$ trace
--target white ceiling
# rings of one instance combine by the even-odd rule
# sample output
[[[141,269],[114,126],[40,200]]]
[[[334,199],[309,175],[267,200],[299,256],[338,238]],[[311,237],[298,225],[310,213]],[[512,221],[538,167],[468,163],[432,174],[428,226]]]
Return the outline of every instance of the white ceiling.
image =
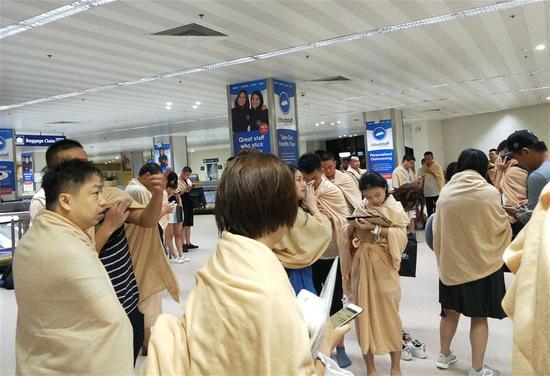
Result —
[[[52,133],[59,132],[80,139],[99,153],[151,146],[151,135],[186,134],[191,146],[197,148],[228,143],[226,93],[226,84],[268,77],[297,81],[298,103],[300,135],[305,140],[326,139],[361,132],[360,112],[395,107],[403,109],[406,122],[446,118],[542,103],[550,93],[550,2],[545,1],[497,12],[375,36],[289,55],[198,73],[0,111],[0,125],[27,131]],[[37,99],[233,59],[424,18],[496,3],[492,1],[225,1],[126,0],[115,2],[0,40],[0,106],[16,104]],[[70,0],[0,0],[0,25],[5,26],[66,4]],[[194,22],[227,34],[227,38],[152,37],[147,35]],[[334,83],[317,83],[310,80],[338,75],[348,77],[350,81]],[[536,52],[533,47],[542,43],[548,48]],[[163,107],[166,101],[174,103],[170,112]],[[203,102],[197,110],[191,109],[195,101]],[[74,124],[48,124],[62,121]]]

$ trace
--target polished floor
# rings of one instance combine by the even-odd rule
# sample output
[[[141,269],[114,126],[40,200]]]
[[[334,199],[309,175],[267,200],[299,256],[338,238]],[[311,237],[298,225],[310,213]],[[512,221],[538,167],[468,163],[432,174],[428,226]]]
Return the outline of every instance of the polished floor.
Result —
[[[452,347],[458,358],[458,362],[445,371],[434,368],[439,348],[439,306],[437,302],[437,291],[438,281],[436,264],[434,255],[424,242],[420,242],[418,250],[418,263],[417,278],[401,278],[402,290],[401,313],[404,328],[416,337],[424,341],[427,345],[428,358],[423,360],[417,359],[407,362],[402,362],[403,375],[465,375],[470,366],[469,319],[465,318],[461,319]],[[213,216],[196,216],[192,235],[194,244],[200,245],[200,249],[191,251],[189,255],[192,262],[173,266],[180,281],[183,301],[193,286],[195,273],[209,257],[216,243],[217,233]],[[0,289],[0,375],[13,375],[15,368],[15,355],[14,346],[17,308],[13,291]],[[511,374],[512,323],[508,318],[504,320],[490,320],[489,325],[490,335],[485,362],[492,367],[500,370],[503,376]],[[348,369],[356,375],[366,375],[366,368],[356,341],[355,333],[353,329],[346,337],[346,349],[354,364]],[[183,310],[181,305],[173,301],[165,293],[163,301],[164,312],[181,315]],[[376,358],[379,376],[389,374],[389,356]],[[507,272],[506,281],[509,286],[512,278]],[[144,361],[141,357],[138,361],[138,366]]]

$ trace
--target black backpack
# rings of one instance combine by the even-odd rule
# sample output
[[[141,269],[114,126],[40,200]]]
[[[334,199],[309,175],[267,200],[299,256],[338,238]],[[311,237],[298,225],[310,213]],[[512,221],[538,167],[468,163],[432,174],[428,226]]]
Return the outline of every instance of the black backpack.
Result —
[[[13,275],[12,270],[12,264],[10,261],[10,263],[6,265],[0,266],[0,272],[1,276],[0,281],[0,286],[10,290],[14,289]]]

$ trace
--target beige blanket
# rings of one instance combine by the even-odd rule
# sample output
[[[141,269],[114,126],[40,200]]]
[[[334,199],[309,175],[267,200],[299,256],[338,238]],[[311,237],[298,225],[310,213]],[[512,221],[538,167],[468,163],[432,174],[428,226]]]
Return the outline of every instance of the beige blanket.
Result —
[[[426,174],[431,173],[435,178],[440,189],[442,189],[445,184],[445,179],[442,167],[438,164],[434,162],[429,168],[426,164],[423,166],[421,176],[425,176]]]
[[[348,208],[351,212],[360,206],[362,200],[362,196],[361,192],[358,187],[357,181],[349,175],[336,169],[332,183],[336,185],[342,192],[345,198],[348,205]]]
[[[362,354],[367,354],[370,350],[373,354],[381,355],[393,352],[401,351],[402,339],[402,326],[399,314],[400,292],[400,279],[398,273],[402,255],[407,243],[406,228],[409,222],[409,218],[400,203],[390,196],[382,206],[375,207],[368,204],[367,200],[354,212],[354,216],[377,215],[384,217],[391,225],[388,229],[388,237],[375,237],[370,231],[354,229],[350,224],[345,229],[352,239],[353,245],[357,250],[354,255],[352,267],[352,301],[359,306],[364,308],[365,312],[356,319],[355,324]]]
[[[224,232],[211,258],[196,275],[196,285],[186,300],[184,317],[179,319],[161,315],[153,328],[147,359],[139,373],[145,375],[311,375],[316,373],[311,355],[307,328],[302,318],[295,296],[284,269],[274,253],[262,243],[248,238]]]
[[[346,217],[350,215],[343,193],[333,184],[324,178],[322,182],[315,190],[315,195],[317,198],[320,211],[327,216],[331,223],[332,227],[332,239],[335,243],[340,257],[340,265],[343,281],[343,288],[346,295],[351,293],[350,289],[351,265],[351,255],[349,249],[349,242],[342,229],[347,223]]]
[[[550,350],[550,342],[548,337],[550,324],[550,183],[545,188],[529,222],[504,253],[504,260],[511,271],[515,273],[515,279],[512,285],[508,290],[502,304],[505,311],[512,320],[514,327],[512,367],[514,375],[543,375],[548,373],[550,369],[550,359],[547,355]]]
[[[411,170],[411,171],[406,170],[402,165],[398,165],[394,170],[392,174],[392,185],[393,189],[397,189],[403,185],[413,183],[416,181],[416,177],[415,173]]]
[[[139,287],[140,303],[143,302],[152,295],[164,290],[167,290],[175,301],[179,302],[179,285],[170,265],[165,255],[158,227],[146,228],[132,224],[127,224],[125,228],[137,282]],[[126,191],[134,200],[147,207],[153,195],[136,179],[132,179],[126,189]]]
[[[16,288],[15,293],[18,306],[16,345],[16,374],[21,375],[128,375],[133,374],[133,336],[131,324],[116,296],[110,280],[100,261],[91,238],[64,217],[48,210],[42,210],[34,219],[33,225],[23,237],[16,250],[13,268]]]
[[[506,200],[506,205],[513,206],[517,205],[520,202],[527,199],[527,189],[528,171],[518,166],[513,166],[506,171],[500,182],[500,190],[503,196]]]
[[[434,251],[437,258],[440,278],[445,285],[452,286],[480,279],[492,274],[502,267],[502,254],[510,242],[512,233],[506,212],[501,206],[499,193],[496,188],[491,185],[479,174],[472,170],[467,170],[454,175],[450,182],[444,187],[439,197],[437,209],[433,226],[433,239]]]
[[[308,266],[315,262],[323,253],[327,249],[332,237],[331,223],[326,216],[320,213],[316,215],[307,214],[303,209],[299,209],[295,223],[288,233],[280,242],[274,245],[273,250],[285,268],[298,269]]]

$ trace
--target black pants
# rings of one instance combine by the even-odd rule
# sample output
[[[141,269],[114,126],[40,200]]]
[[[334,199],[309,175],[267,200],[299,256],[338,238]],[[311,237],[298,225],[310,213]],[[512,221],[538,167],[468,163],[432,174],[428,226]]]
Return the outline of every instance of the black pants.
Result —
[[[433,214],[435,213],[436,207],[436,203],[438,199],[438,196],[433,196],[435,197],[425,197],[426,203],[427,214],[427,218],[428,218]]]
[[[136,361],[144,342],[144,315],[140,312],[137,306],[128,316],[129,319],[132,325],[133,331],[133,337],[134,359],[134,367],[136,362]]]
[[[324,259],[320,259],[312,265],[313,282],[318,294],[320,294],[323,286],[332,266],[334,259],[322,260]],[[332,302],[330,312],[330,316],[337,312],[343,307],[342,300],[343,296],[342,283],[342,276],[340,268],[338,263],[337,268],[337,273],[334,290]]]

